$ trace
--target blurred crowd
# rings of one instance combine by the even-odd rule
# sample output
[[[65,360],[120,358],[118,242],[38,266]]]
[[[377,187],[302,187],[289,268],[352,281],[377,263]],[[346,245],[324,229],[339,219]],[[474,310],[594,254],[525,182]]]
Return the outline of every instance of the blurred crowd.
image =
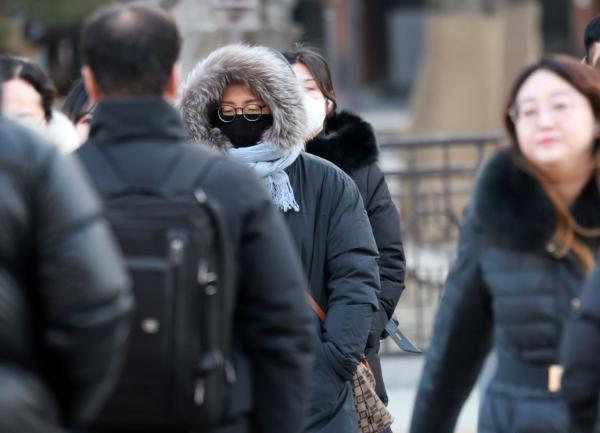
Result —
[[[103,8],[88,18],[81,33],[81,75],[59,106],[54,85],[42,68],[29,58],[0,54],[1,109],[0,124],[0,259],[0,431],[14,433],[58,432],[391,433],[392,420],[379,357],[380,343],[395,326],[394,312],[404,288],[405,262],[399,216],[378,163],[378,147],[372,126],[350,110],[339,108],[327,60],[314,48],[297,43],[282,53],[267,46],[226,45],[199,60],[188,76],[180,77],[181,36],[172,17],[158,7],[134,3]],[[411,433],[452,433],[461,408],[476,382],[486,356],[493,351],[499,362],[481,401],[479,433],[597,432],[600,366],[600,118],[600,16],[589,23],[584,40],[587,56],[581,61],[566,55],[548,56],[525,68],[514,82],[503,111],[507,142],[481,168],[462,222],[457,257],[446,280],[410,423]]]

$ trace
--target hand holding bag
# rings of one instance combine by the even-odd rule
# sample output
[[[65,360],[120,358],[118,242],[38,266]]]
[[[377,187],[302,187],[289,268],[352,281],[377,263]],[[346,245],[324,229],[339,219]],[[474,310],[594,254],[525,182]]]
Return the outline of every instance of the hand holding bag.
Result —
[[[385,405],[378,396],[375,391],[376,380],[365,357],[358,365],[355,373],[352,379],[352,388],[359,429],[360,433],[379,433],[391,426],[393,422],[393,418]],[[323,323],[325,320],[325,313],[313,297],[309,294],[308,299],[311,309],[315,312]]]

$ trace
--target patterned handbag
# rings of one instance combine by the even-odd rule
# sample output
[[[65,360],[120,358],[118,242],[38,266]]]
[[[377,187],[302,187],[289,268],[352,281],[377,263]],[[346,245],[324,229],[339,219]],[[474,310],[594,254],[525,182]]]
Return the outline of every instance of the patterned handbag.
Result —
[[[379,433],[391,426],[393,422],[393,418],[385,405],[375,392],[376,380],[365,357],[362,362],[358,364],[356,371],[352,379],[352,388],[359,429],[360,433]],[[309,294],[308,299],[311,309],[315,312],[322,322],[325,320],[325,313],[313,297]]]

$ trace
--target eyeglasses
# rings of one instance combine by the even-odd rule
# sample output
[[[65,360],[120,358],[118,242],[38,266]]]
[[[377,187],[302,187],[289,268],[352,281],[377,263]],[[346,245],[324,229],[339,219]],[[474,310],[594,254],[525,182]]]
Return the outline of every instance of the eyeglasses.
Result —
[[[218,110],[218,116],[221,121],[225,123],[229,123],[234,120],[239,110],[241,110],[244,118],[248,121],[253,122],[259,120],[262,114],[262,111],[267,105],[250,104],[243,107],[237,107],[229,105],[221,105]]]
[[[546,106],[545,105],[539,106],[539,105],[527,102],[521,106],[515,105],[510,109],[508,113],[512,120],[515,124],[520,123],[520,124],[531,125],[537,122],[543,109],[546,109],[554,121],[561,121],[570,116],[575,109],[582,105],[569,97],[552,102]]]

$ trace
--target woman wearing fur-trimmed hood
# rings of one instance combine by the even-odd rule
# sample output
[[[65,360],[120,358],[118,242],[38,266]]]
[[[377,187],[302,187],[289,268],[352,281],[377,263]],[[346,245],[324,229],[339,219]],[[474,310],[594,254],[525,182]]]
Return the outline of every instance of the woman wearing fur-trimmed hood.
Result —
[[[178,105],[191,138],[227,153],[251,167],[264,182],[289,225],[308,278],[311,294],[326,313],[326,319],[318,328],[309,417],[304,430],[311,433],[356,433],[358,429],[350,382],[363,353],[378,301],[379,283],[376,246],[359,191],[353,181],[335,166],[317,157],[301,152],[308,135],[303,92],[287,61],[271,48],[234,45],[216,50],[197,65],[181,87]],[[286,272],[275,268],[272,272]]]

